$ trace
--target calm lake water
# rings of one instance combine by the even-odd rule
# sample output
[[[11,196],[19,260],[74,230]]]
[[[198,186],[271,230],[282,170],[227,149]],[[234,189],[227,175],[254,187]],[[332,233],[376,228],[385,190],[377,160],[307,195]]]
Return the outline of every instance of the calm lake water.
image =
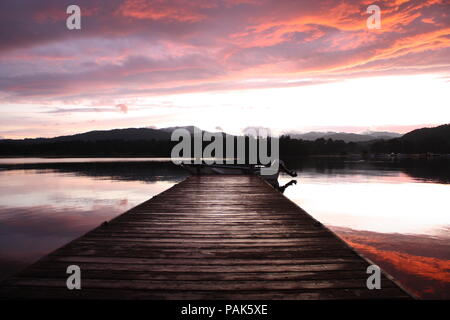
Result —
[[[450,299],[450,211],[448,206],[450,194],[450,160],[353,161],[338,159],[298,159],[288,161],[288,165],[299,173],[297,184],[287,188],[284,194],[332,230],[359,252],[379,265],[410,291],[423,298],[439,298]],[[165,159],[29,159],[0,159],[0,279],[6,277],[93,228],[170,187],[188,175]],[[281,185],[292,179],[283,175],[279,180]]]

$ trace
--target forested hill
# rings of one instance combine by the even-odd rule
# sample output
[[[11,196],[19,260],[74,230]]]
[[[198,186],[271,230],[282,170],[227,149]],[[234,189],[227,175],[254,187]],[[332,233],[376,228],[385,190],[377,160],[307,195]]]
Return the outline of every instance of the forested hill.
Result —
[[[171,132],[165,131],[160,129],[144,128],[129,128],[127,129],[101,130],[96,131],[92,131],[84,133],[72,135],[65,136],[61,136],[53,138],[24,139],[30,143],[40,143],[45,142],[49,143],[53,142],[70,141],[96,141],[119,140],[127,141],[140,140],[170,140]]]
[[[377,141],[372,143],[371,148],[371,152],[380,152],[384,153],[386,152],[409,153],[433,153],[450,154],[450,124],[446,124],[437,127],[416,129],[406,134],[399,138],[387,140]]]
[[[169,157],[173,146],[177,143],[170,141],[173,130],[180,128],[185,129],[192,133],[196,129],[201,130],[193,126],[184,126],[158,129],[152,128],[134,128],[92,131],[73,135],[62,136],[51,138],[46,138],[22,139],[18,140],[6,139],[0,140],[0,156],[56,156],[60,157],[81,156],[105,156],[109,157],[120,156],[139,156],[162,157]]]

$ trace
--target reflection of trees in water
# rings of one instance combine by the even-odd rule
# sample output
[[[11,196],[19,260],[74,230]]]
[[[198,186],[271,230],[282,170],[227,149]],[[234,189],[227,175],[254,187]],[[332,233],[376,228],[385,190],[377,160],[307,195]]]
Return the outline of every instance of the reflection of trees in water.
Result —
[[[332,158],[299,158],[295,159],[289,159],[285,161],[290,168],[299,172],[312,172],[331,175],[344,175],[362,173],[369,175],[373,174],[375,176],[385,173],[387,175],[391,173],[403,173],[415,179],[445,184],[450,183],[450,159],[406,159],[384,160],[379,161],[373,160],[366,161],[362,160],[356,160]]]
[[[165,162],[126,161],[122,162],[96,162],[62,163],[42,163],[26,164],[0,165],[0,170],[49,170],[61,173],[69,173],[77,175],[116,180],[137,181],[144,181],[148,182],[164,180],[165,181],[178,181],[188,175],[188,172],[170,162]]]
[[[405,173],[414,178],[433,182],[444,183],[450,183],[450,159],[401,159],[401,160],[389,162],[387,165],[391,168],[395,169],[400,170]]]
[[[345,175],[360,174],[377,176],[387,174],[403,173],[415,179],[440,183],[450,183],[450,159],[402,159],[375,161],[368,161],[332,158],[291,158],[285,160],[287,167],[296,171],[301,175],[302,172],[311,172],[329,175]],[[185,170],[169,162],[145,161],[130,161],[119,162],[40,163],[22,164],[0,164],[0,170],[52,170],[58,172],[69,173],[78,175],[117,180],[144,181],[178,181],[188,175]]]

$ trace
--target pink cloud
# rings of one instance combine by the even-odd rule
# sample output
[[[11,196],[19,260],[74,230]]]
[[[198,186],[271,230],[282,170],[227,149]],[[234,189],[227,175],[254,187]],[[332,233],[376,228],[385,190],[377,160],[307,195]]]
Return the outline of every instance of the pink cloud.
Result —
[[[128,113],[129,108],[128,107],[126,104],[118,104],[117,106],[116,104],[116,109],[117,107],[120,111],[121,112],[126,113],[124,114]]]
[[[382,29],[375,32],[367,30],[365,9],[371,2],[367,0],[326,1],[268,0],[261,1],[245,0],[210,1],[190,0],[119,0],[79,1],[83,16],[82,32],[74,33],[65,29],[64,12],[58,1],[44,0],[28,5],[12,0],[4,0],[0,5],[0,28],[6,31],[0,45],[1,68],[0,95],[4,102],[17,102],[24,99],[45,100],[78,100],[84,98],[123,98],[181,92],[193,92],[242,88],[291,86],[293,82],[283,81],[301,78],[311,79],[308,84],[354,77],[393,74],[412,74],[434,72],[449,74],[450,44],[450,5],[444,1],[388,0],[378,2],[382,10]],[[246,79],[265,78],[278,79],[257,85],[242,84]]]

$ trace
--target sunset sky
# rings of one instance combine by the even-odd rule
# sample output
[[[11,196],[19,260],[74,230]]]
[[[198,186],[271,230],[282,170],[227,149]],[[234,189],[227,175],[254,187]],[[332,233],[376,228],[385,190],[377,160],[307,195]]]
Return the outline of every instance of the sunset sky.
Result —
[[[274,132],[324,130],[359,132],[367,130],[382,130],[406,132],[419,127],[450,123],[450,2],[446,0],[417,1],[413,0],[347,0],[343,1],[327,0],[148,0],[1,0],[0,7],[0,138],[48,137],[100,129],[194,125],[207,130],[223,130],[235,134],[250,126],[270,127]],[[66,26],[66,7],[76,3],[81,9],[81,30],[68,30]],[[381,29],[368,29],[366,23],[368,16],[367,7],[374,4],[381,8]]]

